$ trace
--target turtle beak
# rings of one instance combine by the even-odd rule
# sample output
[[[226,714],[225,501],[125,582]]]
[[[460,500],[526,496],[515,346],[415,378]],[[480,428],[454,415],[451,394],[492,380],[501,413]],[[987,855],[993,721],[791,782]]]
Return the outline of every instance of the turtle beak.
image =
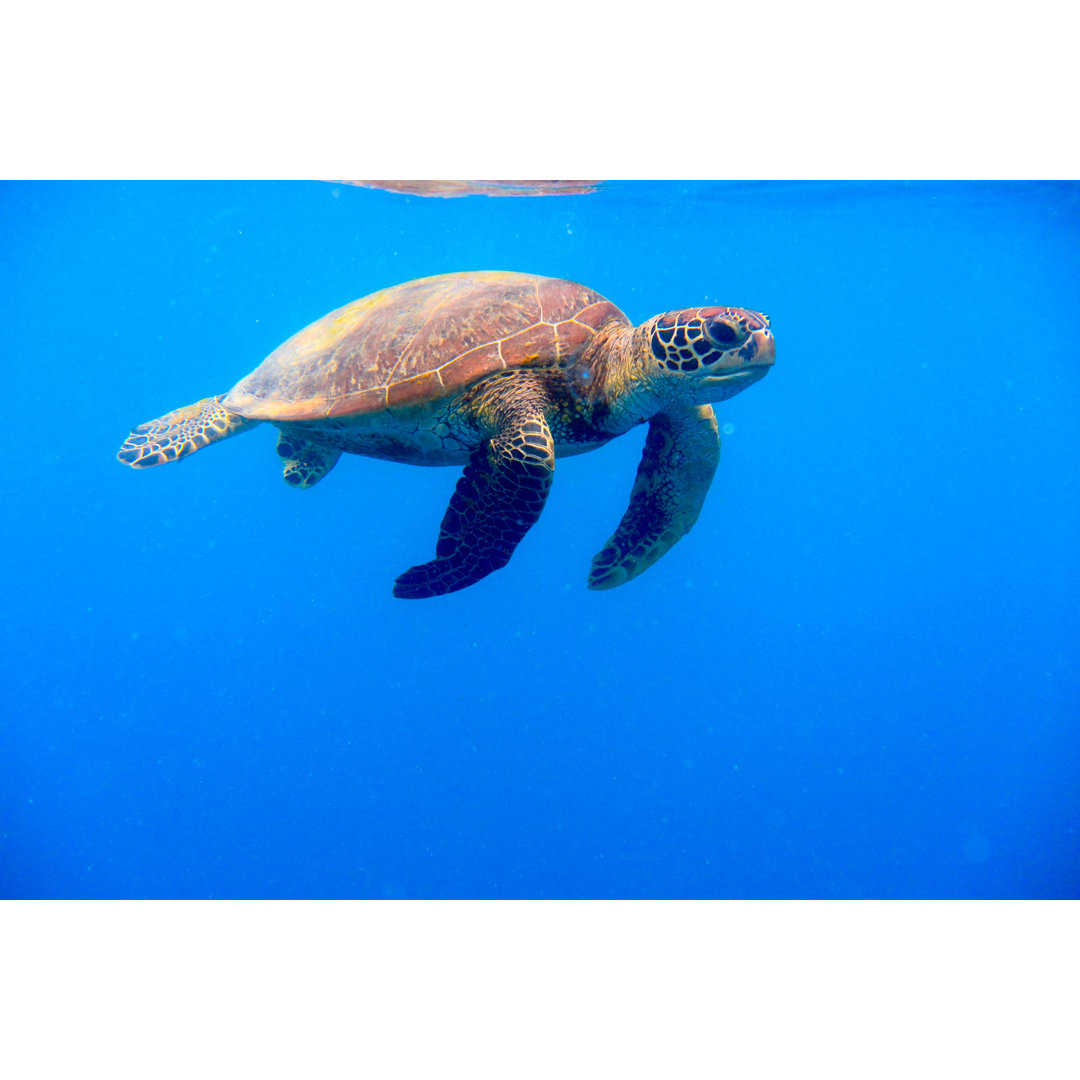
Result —
[[[770,331],[764,327],[751,332],[740,347],[726,354],[720,363],[716,365],[715,374],[719,376],[728,375],[754,376],[754,380],[764,376],[775,361],[775,340]]]
[[[768,367],[773,365],[775,360],[775,340],[770,331],[762,330],[757,330],[751,336],[756,346],[756,351],[753,357],[751,366],[756,366]]]
[[[775,358],[775,342],[770,330],[763,326],[751,332],[740,348],[725,355],[723,364],[718,364],[700,381],[707,389],[707,400],[715,403],[734,396],[766,375],[773,365]]]

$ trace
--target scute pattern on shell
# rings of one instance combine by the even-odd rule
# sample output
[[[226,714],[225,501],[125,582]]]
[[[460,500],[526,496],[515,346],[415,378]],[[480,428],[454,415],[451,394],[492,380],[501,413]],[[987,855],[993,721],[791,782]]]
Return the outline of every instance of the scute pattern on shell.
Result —
[[[250,419],[298,421],[363,414],[439,400],[489,374],[509,368],[572,361],[595,331],[611,319],[629,325],[621,311],[594,291],[573,282],[509,272],[478,272],[440,275],[410,282],[369,295],[326,315],[285,342],[225,397],[225,407]]]

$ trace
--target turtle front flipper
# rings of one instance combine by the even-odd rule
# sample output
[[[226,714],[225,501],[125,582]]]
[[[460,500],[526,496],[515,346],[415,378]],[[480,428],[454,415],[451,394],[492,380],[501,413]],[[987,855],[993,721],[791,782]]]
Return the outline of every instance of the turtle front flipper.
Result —
[[[697,519],[719,461],[720,445],[716,418],[710,405],[660,412],[651,421],[629,506],[614,534],[593,560],[588,583],[590,589],[608,589],[623,584],[646,570],[688,532]]]
[[[341,457],[342,450],[311,441],[294,432],[280,431],[276,449],[284,462],[283,479],[291,486],[301,489],[310,488],[325,476]]]
[[[550,489],[554,468],[554,442],[542,408],[508,417],[502,431],[474,452],[453,494],[441,526],[435,560],[412,568],[396,578],[394,596],[409,599],[426,598],[463,589],[506,565],[519,542],[540,516]]]
[[[218,395],[175,410],[162,417],[134,428],[117,454],[118,460],[135,468],[146,468],[178,460],[212,443],[229,437],[257,425],[261,421],[247,419],[225,408],[221,403],[226,395]]]

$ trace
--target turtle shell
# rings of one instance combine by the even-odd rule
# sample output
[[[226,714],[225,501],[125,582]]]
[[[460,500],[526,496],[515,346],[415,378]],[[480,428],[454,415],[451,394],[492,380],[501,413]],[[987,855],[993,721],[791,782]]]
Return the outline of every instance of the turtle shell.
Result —
[[[231,411],[252,419],[299,421],[360,415],[423,404],[453,395],[483,377],[501,370],[571,362],[600,327],[613,319],[629,325],[622,312],[594,291],[569,281],[509,272],[473,272],[448,274],[416,280],[372,294],[333,311],[290,338],[227,394],[222,403]]]

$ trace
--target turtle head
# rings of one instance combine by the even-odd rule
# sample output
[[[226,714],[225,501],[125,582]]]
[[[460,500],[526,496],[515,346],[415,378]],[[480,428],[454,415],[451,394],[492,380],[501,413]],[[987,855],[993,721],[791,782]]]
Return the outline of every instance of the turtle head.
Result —
[[[655,317],[641,328],[648,336],[649,361],[665,395],[699,404],[717,402],[733,396],[765,375],[774,362],[775,345],[768,318],[762,313],[736,307],[707,307],[670,312]]]

